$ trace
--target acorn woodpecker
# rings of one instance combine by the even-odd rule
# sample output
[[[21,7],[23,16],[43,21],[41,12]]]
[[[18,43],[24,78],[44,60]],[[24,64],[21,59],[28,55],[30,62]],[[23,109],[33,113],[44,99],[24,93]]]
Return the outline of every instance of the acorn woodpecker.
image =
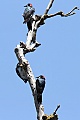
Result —
[[[40,103],[41,105],[42,101],[42,95],[45,85],[45,77],[42,75],[39,76],[35,78],[37,78],[36,81],[36,85],[37,95],[37,99],[38,103]]]
[[[26,83],[27,83],[27,76],[24,68],[23,65],[18,63],[16,66],[16,72],[19,77]]]
[[[26,23],[28,23],[31,19],[35,11],[35,7],[34,9],[31,3],[29,3],[23,7],[26,7],[22,15],[24,17],[24,21],[23,24]]]

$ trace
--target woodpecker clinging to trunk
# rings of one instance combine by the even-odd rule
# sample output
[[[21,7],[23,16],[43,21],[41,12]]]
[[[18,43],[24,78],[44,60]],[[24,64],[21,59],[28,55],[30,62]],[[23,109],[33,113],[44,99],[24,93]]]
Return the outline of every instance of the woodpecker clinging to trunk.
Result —
[[[16,67],[16,72],[19,77],[26,83],[27,83],[27,79],[28,81],[25,69],[22,64],[20,64],[18,63]]]
[[[42,95],[45,85],[45,77],[42,75],[39,76],[35,78],[37,78],[36,81],[36,85],[37,95],[37,99],[38,103],[40,103],[41,105],[42,101]]]

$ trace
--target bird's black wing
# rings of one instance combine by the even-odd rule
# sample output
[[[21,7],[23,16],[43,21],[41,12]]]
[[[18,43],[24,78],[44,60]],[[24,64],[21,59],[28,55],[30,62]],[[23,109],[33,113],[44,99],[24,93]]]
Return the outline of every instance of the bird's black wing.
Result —
[[[27,79],[26,74],[24,70],[24,68],[23,70],[21,66],[18,65],[20,64],[17,64],[16,68],[16,72],[19,77],[26,83],[27,83]]]

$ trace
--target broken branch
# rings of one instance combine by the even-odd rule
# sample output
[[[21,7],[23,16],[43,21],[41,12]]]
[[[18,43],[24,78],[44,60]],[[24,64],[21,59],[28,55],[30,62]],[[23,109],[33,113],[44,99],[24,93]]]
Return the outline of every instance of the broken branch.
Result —
[[[57,111],[60,107],[60,106],[59,104],[53,114],[54,115],[55,115]]]

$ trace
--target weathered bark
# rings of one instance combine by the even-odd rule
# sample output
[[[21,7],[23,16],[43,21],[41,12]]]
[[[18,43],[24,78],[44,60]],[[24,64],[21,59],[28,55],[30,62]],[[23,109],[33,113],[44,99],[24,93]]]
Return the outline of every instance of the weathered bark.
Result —
[[[36,109],[37,113],[37,118],[38,120],[42,120],[42,116],[45,116],[44,111],[44,107],[41,102],[41,104],[38,104],[37,97],[36,85],[36,81],[33,73],[29,63],[27,59],[25,58],[25,54],[29,52],[33,52],[37,49],[36,48],[41,44],[37,43],[36,39],[36,35],[38,28],[42,25],[44,25],[44,21],[48,18],[55,17],[53,16],[60,15],[62,17],[67,17],[72,15],[76,13],[72,12],[76,9],[80,10],[77,7],[73,8],[69,13],[65,14],[61,11],[54,14],[50,14],[50,15],[47,14],[50,9],[51,8],[54,1],[55,0],[50,0],[50,1],[45,11],[44,15],[34,15],[33,18],[34,20],[32,24],[32,30],[29,31],[28,34],[26,42],[27,43],[21,42],[20,41],[20,45],[16,45],[18,46],[15,48],[15,53],[19,62],[19,67],[21,67],[22,71],[20,71],[22,75],[23,73],[23,71],[25,75],[27,80],[28,81],[32,91],[33,96]],[[53,114],[53,120],[57,120],[56,113],[56,112],[59,107],[59,105],[55,112],[55,114]],[[45,120],[51,117],[49,116],[43,118],[45,119]],[[33,39],[36,42],[32,43]]]
[[[51,8],[54,1],[55,0],[50,0],[49,4],[48,5],[44,14],[47,14],[50,9]]]
[[[20,64],[22,65],[24,70],[25,70],[25,73],[28,81],[31,88],[34,99],[35,107],[36,107],[37,115],[38,119],[41,120],[42,116],[44,115],[44,111],[43,106],[42,104],[38,104],[37,98],[36,85],[36,81],[33,73],[29,63],[24,56],[24,52],[23,47],[22,49],[19,45],[15,48],[15,52]]]

